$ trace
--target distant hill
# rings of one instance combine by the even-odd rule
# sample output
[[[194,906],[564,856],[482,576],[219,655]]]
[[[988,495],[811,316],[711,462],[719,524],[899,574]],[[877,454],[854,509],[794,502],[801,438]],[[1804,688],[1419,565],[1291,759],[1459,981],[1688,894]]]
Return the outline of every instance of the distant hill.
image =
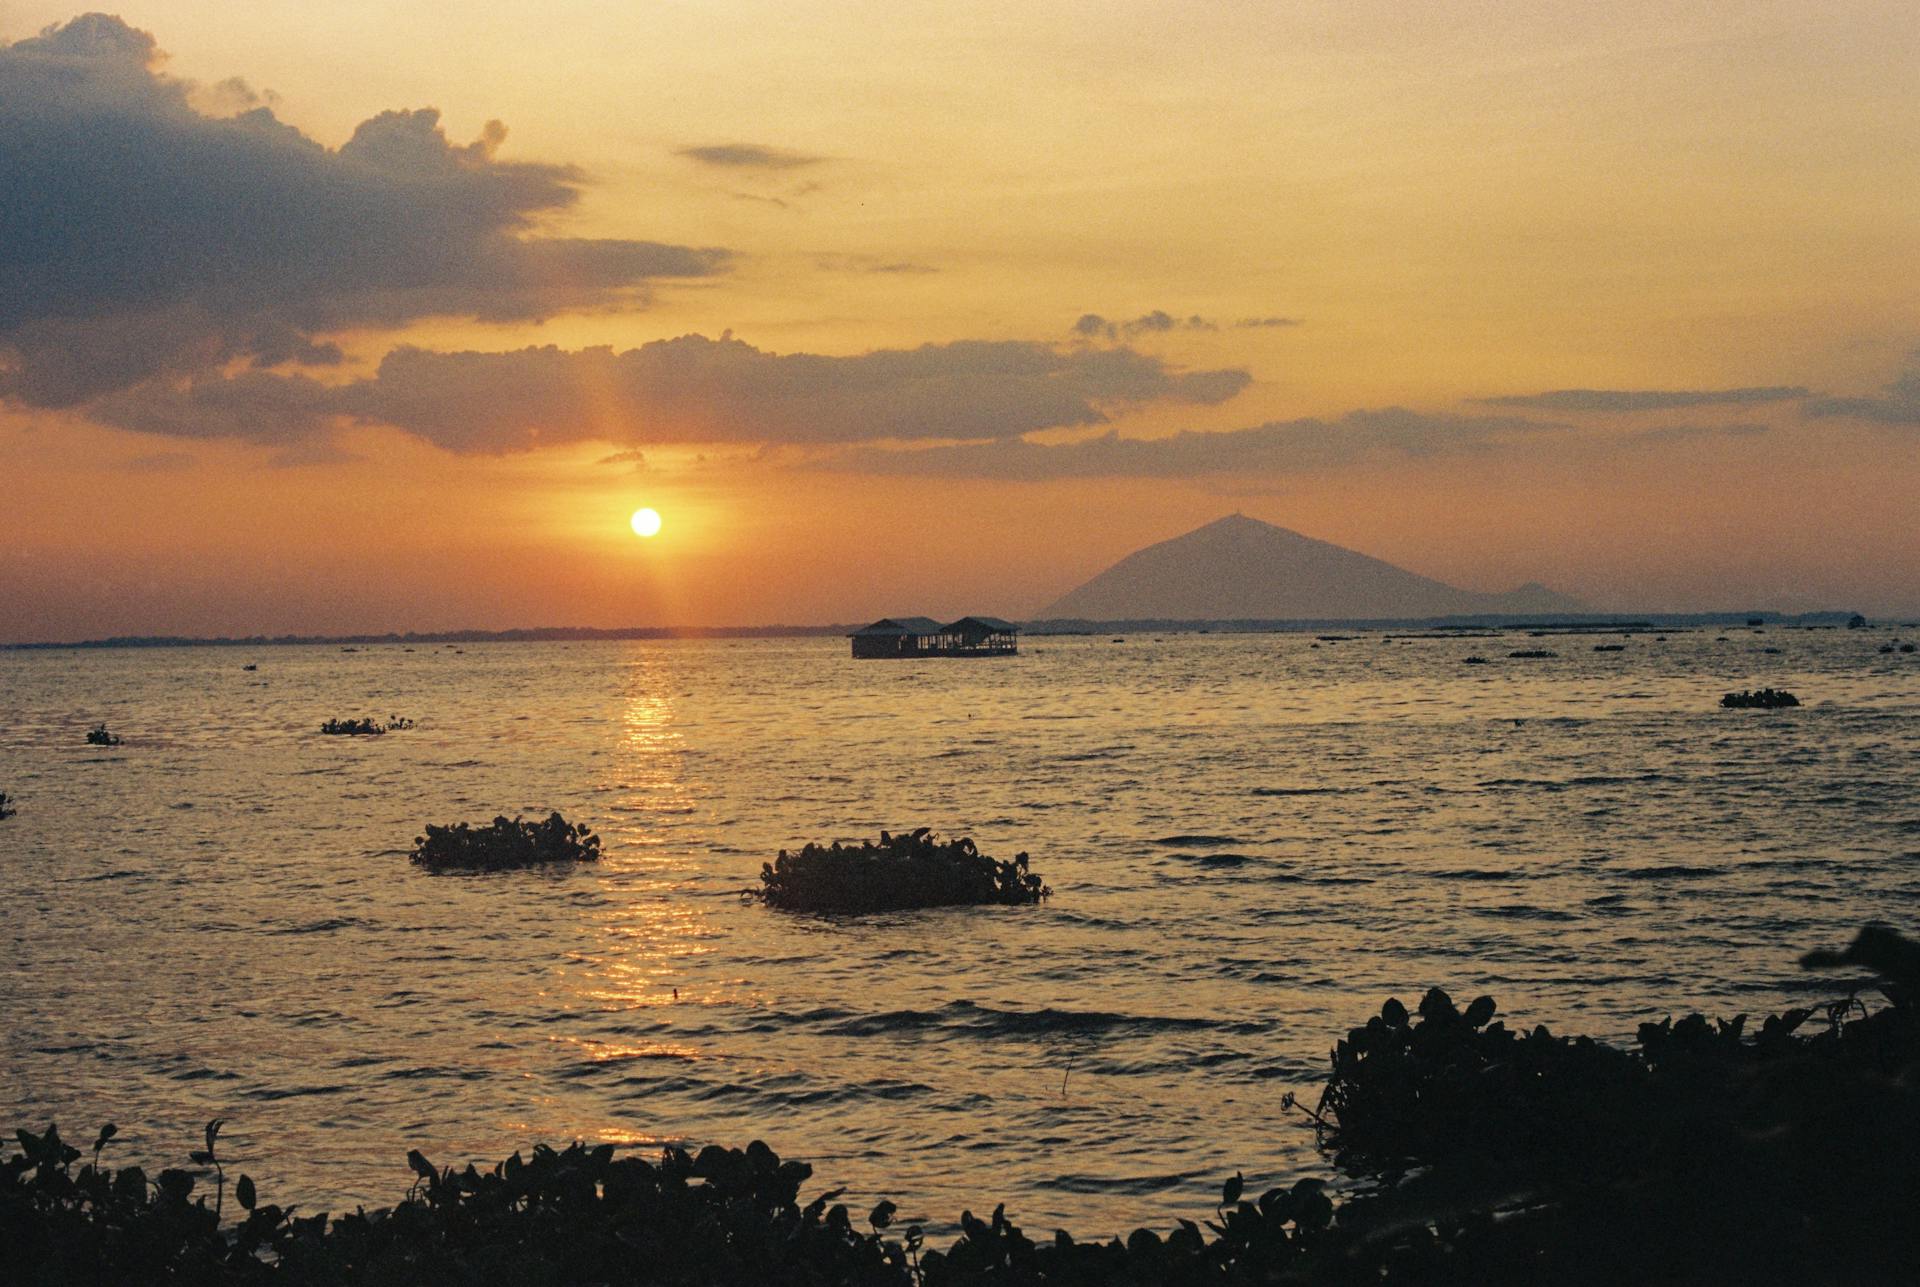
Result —
[[[1467,591],[1402,569],[1384,561],[1274,525],[1236,514],[1133,553],[1037,613],[1037,619],[1103,621],[1130,619],[1201,620],[1396,620],[1475,615],[1562,615],[1588,612],[1580,602],[1535,583],[1499,595]]]

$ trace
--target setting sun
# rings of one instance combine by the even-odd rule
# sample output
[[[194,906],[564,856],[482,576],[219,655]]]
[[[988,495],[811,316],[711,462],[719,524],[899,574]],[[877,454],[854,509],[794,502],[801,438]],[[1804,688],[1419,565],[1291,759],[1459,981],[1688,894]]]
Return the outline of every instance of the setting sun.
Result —
[[[630,520],[631,529],[640,537],[650,538],[658,534],[662,527],[662,518],[656,510],[651,508],[640,508],[633,513]]]

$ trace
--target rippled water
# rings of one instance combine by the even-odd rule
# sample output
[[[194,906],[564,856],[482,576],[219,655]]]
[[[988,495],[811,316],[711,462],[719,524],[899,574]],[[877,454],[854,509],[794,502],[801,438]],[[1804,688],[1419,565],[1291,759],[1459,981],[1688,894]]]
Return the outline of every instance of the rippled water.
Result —
[[[0,828],[8,914],[0,938],[4,1123],[122,1124],[126,1160],[181,1160],[206,1118],[227,1116],[231,1151],[271,1199],[328,1207],[390,1201],[406,1187],[405,1149],[418,1144],[438,1161],[496,1158],[533,1140],[768,1142],[858,1199],[887,1194],[937,1225],[1002,1199],[1024,1224],[1094,1234],[1206,1211],[1221,1177],[1243,1168],[1253,1182],[1324,1165],[1278,1104],[1284,1090],[1315,1091],[1331,1041],[1390,994],[1494,992],[1510,1015],[1616,1036],[1668,1006],[1757,1011],[1805,990],[1792,958],[1870,918],[1910,919],[1920,882],[1920,656],[1878,653],[1884,632],[1738,631],[1627,638],[1624,652],[1594,653],[1592,639],[1207,636],[1032,640],[1017,660],[854,663],[834,640],[1,653],[0,784],[21,806]],[[1037,909],[947,910],[840,920],[771,913],[736,896],[781,846],[922,825],[974,835],[989,853],[1028,850],[1057,895]],[[421,824],[557,808],[602,830],[606,860],[567,872],[429,877],[403,856]],[[316,736],[325,717],[394,712],[419,726],[375,740]],[[1724,688],[1790,686],[1809,704],[1779,713],[1717,710]],[[97,719],[127,736],[113,751],[81,744]],[[1545,645],[1559,658],[1509,661],[1510,649]]]

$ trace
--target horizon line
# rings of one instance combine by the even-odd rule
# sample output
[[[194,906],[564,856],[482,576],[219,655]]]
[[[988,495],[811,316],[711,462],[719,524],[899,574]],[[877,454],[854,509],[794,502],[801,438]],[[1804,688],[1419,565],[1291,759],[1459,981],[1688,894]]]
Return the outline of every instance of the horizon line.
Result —
[[[1849,609],[1822,609],[1793,613],[1771,610],[1711,610],[1672,612],[1606,612],[1554,614],[1553,618],[1528,620],[1504,614],[1471,614],[1386,618],[1032,618],[1016,621],[1024,633],[1057,635],[1121,630],[1174,632],[1283,633],[1334,627],[1353,629],[1588,629],[1597,628],[1644,629],[1693,625],[1752,623],[1794,625],[1843,623],[1857,617],[1874,624],[1866,615]],[[17,640],[0,643],[0,651],[160,647],[205,647],[568,642],[719,638],[783,638],[826,637],[860,628],[857,622],[807,624],[626,626],[622,627],[552,626],[338,634],[218,635],[126,634],[79,640]]]

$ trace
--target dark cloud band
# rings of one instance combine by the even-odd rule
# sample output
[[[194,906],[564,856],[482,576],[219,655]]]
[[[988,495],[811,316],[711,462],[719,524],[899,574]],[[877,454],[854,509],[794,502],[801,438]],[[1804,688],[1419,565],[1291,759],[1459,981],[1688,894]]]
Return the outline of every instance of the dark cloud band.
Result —
[[[96,416],[123,427],[181,437],[236,437],[267,443],[319,436],[340,419],[390,426],[454,451],[496,453],[588,439],[628,445],[705,442],[846,443],[877,440],[1009,438],[1043,428],[1100,425],[1114,412],[1153,403],[1214,404],[1232,398],[1251,381],[1242,369],[1186,371],[1134,350],[1067,348],[1022,341],[965,341],[845,356],[771,353],[735,339],[690,335],[629,349],[533,347],[507,352],[439,352],[405,346],[388,354],[373,377],[333,386],[303,375],[253,371],[139,388],[96,405]]]
[[[1187,431],[1156,439],[1122,438],[1113,432],[1072,444],[1042,445],[1024,441],[1004,441],[904,450],[856,448],[827,459],[822,467],[846,472],[1034,481],[1094,477],[1175,478],[1228,474],[1284,474],[1349,465],[1372,456],[1414,458],[1482,451],[1525,437],[1556,432],[1563,427],[1514,417],[1428,415],[1401,408],[1356,411],[1331,421],[1307,418],[1220,432]]]
[[[41,406],[72,406],[156,377],[184,378],[244,359],[259,367],[329,364],[340,356],[321,336],[352,327],[393,326],[430,314],[521,320],[638,297],[657,279],[708,276],[725,268],[727,252],[633,240],[587,240],[536,235],[535,224],[575,203],[585,179],[570,166],[499,160],[505,130],[495,121],[470,145],[450,142],[434,110],[384,112],[366,121],[337,150],[321,146],[256,104],[231,117],[208,116],[192,105],[189,85],[158,73],[154,38],[113,17],[94,13],[0,49],[0,292],[0,395]]]
[[[1484,405],[1534,408],[1562,412],[1630,412],[1677,409],[1716,405],[1756,405],[1807,398],[1811,391],[1801,387],[1776,386],[1690,391],[1567,389],[1528,395],[1517,395],[1476,399]]]

